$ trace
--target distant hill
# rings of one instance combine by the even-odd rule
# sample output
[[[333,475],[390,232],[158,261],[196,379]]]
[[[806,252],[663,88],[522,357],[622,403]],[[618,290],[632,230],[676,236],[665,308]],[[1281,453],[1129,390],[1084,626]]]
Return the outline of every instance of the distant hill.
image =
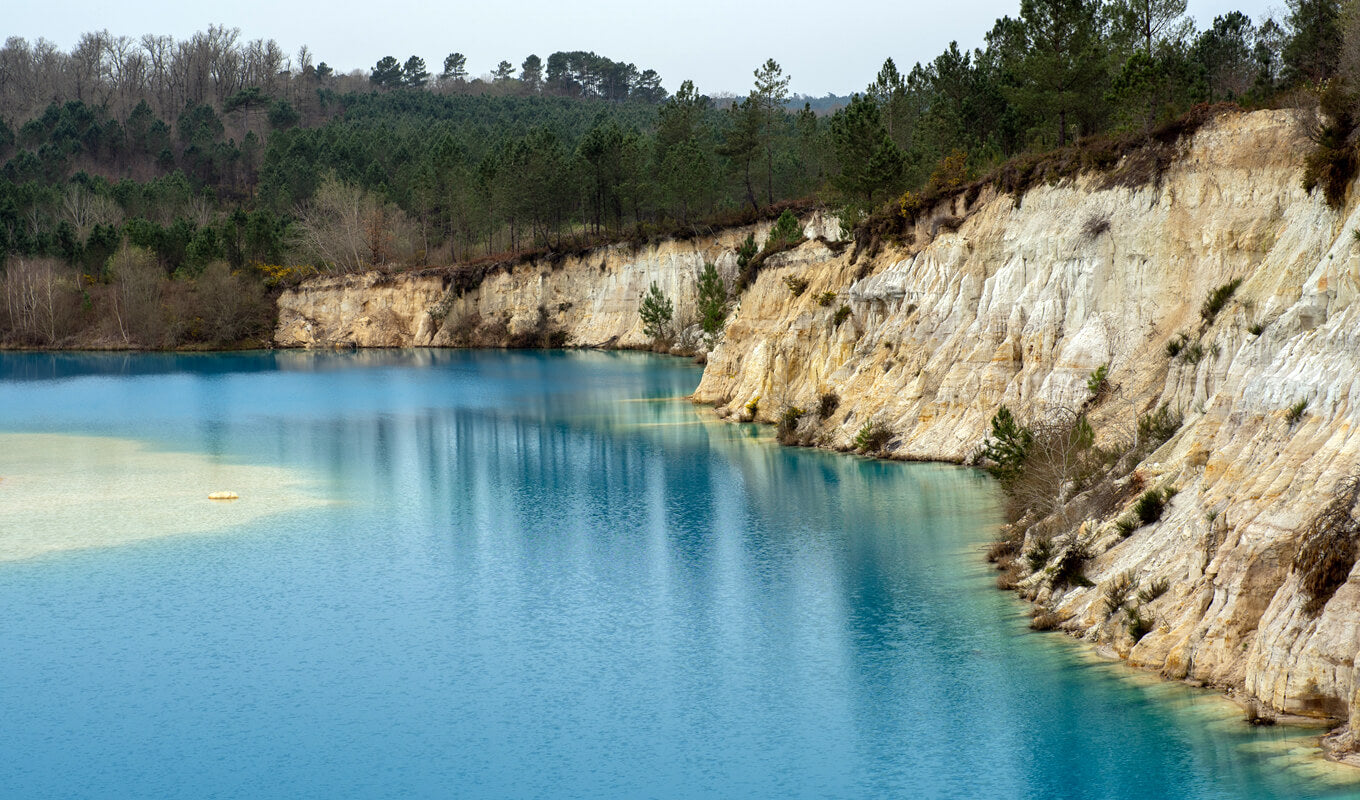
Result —
[[[785,107],[794,110],[799,110],[806,104],[816,113],[820,116],[829,115],[850,103],[851,96],[841,96],[828,93],[821,97],[815,97],[810,95],[794,94],[788,102]]]

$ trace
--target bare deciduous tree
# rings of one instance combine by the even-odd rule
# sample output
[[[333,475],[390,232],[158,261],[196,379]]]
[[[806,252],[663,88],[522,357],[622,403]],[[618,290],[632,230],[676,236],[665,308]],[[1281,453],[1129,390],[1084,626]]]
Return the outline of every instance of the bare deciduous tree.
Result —
[[[69,335],[74,315],[75,286],[69,275],[51,258],[13,261],[6,269],[4,280],[5,309],[11,335],[23,343],[46,345],[54,344]]]

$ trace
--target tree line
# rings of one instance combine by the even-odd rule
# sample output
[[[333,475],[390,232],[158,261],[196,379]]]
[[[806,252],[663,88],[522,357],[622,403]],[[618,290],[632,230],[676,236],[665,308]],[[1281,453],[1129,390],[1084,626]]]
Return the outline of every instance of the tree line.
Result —
[[[879,208],[902,206],[923,187],[967,181],[1013,158],[1104,135],[1145,133],[1201,103],[1227,101],[1250,107],[1324,101],[1314,175],[1331,196],[1346,163],[1352,164],[1360,20],[1336,0],[1293,0],[1280,20],[1225,13],[1200,29],[1186,14],[1185,0],[1022,0],[1016,15],[999,18],[975,51],[951,46],[904,72],[889,58],[867,87],[829,115],[791,102],[790,77],[773,58],[756,67],[746,96],[716,100],[687,80],[668,93],[654,71],[579,50],[502,62],[485,78],[470,77],[464,55],[451,52],[434,75],[419,56],[383,58],[371,68],[341,75],[303,48],[292,57],[271,41],[241,42],[235,29],[213,27],[184,41],[85,34],[70,53],[11,37],[0,50],[0,260],[17,285],[0,323],[8,340],[51,344],[100,322],[128,342],[154,346],[223,339],[203,326],[166,324],[133,331],[106,321],[121,313],[111,299],[128,271],[153,263],[166,283],[160,289],[192,298],[205,274],[263,288],[315,271],[444,264],[628,238],[644,238],[760,216],[795,201],[839,207],[850,224]],[[69,307],[61,315],[31,313],[45,292],[30,291],[34,270],[51,278],[49,295]],[[140,305],[170,313],[170,301]]]

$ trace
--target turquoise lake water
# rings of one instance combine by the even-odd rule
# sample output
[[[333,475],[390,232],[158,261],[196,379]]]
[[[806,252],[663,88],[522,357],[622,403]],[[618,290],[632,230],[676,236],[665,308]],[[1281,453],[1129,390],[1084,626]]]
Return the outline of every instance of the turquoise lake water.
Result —
[[[998,521],[996,488],[976,471],[778,448],[765,429],[727,424],[682,399],[698,384],[697,367],[636,353],[392,352],[163,356],[0,354],[0,471],[0,515],[9,497],[47,497],[19,470],[52,449],[50,434],[71,437],[82,457],[55,466],[91,486],[145,474],[186,485],[186,499],[149,493],[142,506],[69,496],[60,502],[89,505],[66,549],[0,562],[0,797],[610,797],[1282,798],[1360,796],[1360,777],[1308,758],[1317,731],[1248,728],[1223,699],[1100,662],[1061,635],[1029,633],[1022,607],[998,590],[979,551]],[[107,546],[130,532],[146,537],[151,504],[188,527],[184,533]],[[229,510],[204,499],[222,475],[260,483]],[[8,516],[0,539],[47,536],[35,511],[33,527]],[[105,440],[142,445],[140,457],[97,443]]]

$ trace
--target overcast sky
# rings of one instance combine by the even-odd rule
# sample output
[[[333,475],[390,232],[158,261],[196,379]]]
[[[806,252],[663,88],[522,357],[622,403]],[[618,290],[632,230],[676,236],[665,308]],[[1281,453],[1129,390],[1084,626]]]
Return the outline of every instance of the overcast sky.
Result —
[[[544,57],[556,50],[586,50],[660,72],[669,91],[688,77],[705,93],[745,92],[752,83],[752,71],[768,57],[776,58],[792,78],[791,91],[813,95],[862,91],[889,55],[906,71],[914,62],[932,59],[954,39],[966,48],[978,47],[997,16],[1017,14],[1020,0],[953,0],[921,2],[855,0],[760,2],[693,0],[650,4],[636,0],[599,0],[581,5],[549,0],[456,1],[372,0],[366,3],[268,0],[205,3],[180,0],[15,0],[3,15],[0,36],[45,37],[69,51],[81,32],[105,29],[116,35],[169,34],[181,39],[214,23],[239,28],[243,39],[272,38],[291,54],[304,44],[336,70],[368,69],[383,55],[423,57],[436,74],[448,52],[466,53],[471,74],[487,73],[503,58],[518,66],[530,52]],[[1258,21],[1272,8],[1278,18],[1283,3],[1264,0],[1189,0],[1189,11],[1202,29],[1218,14],[1239,9]]]

